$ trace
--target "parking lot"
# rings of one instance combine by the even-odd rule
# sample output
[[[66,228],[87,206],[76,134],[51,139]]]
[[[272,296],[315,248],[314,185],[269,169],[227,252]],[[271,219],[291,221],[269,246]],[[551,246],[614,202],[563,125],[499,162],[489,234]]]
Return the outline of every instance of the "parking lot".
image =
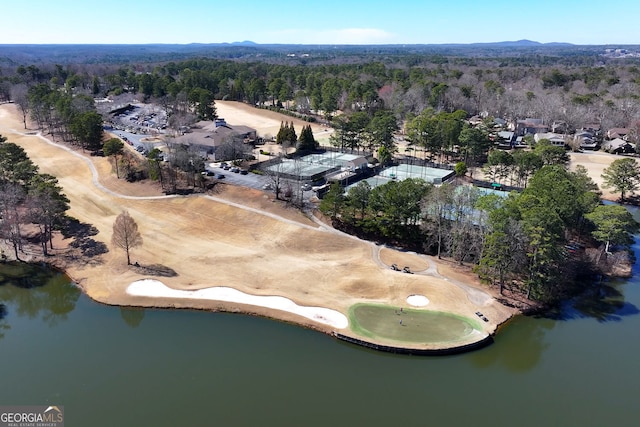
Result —
[[[274,183],[270,177],[249,172],[242,174],[240,168],[237,173],[232,171],[232,165],[228,165],[229,170],[224,168],[221,163],[210,163],[205,166],[206,171],[213,174],[213,179],[222,175],[225,177],[220,179],[232,185],[237,185],[264,191],[273,191],[272,184]],[[314,194],[310,186],[305,186],[302,183],[303,195],[304,200],[309,200]],[[298,181],[281,179],[281,187],[285,187],[288,183],[294,189],[301,185]]]
[[[141,134],[136,134],[129,132],[115,129],[110,126],[104,126],[104,130],[113,134],[121,139],[126,143],[131,146],[138,151],[141,151],[137,148],[140,147],[145,150],[149,151],[156,146],[161,144],[160,142],[156,142],[144,141],[152,136],[151,135]]]
[[[239,172],[232,172],[231,169],[224,169],[221,165],[221,163],[210,163],[205,166],[206,171],[214,173],[216,177],[223,175],[226,183],[262,190],[265,185],[270,182],[268,177],[252,173],[242,174]]]
[[[132,102],[125,105],[114,114],[111,119],[111,123],[114,128],[120,130],[136,134],[162,134],[167,125],[167,120],[166,111],[158,105]]]

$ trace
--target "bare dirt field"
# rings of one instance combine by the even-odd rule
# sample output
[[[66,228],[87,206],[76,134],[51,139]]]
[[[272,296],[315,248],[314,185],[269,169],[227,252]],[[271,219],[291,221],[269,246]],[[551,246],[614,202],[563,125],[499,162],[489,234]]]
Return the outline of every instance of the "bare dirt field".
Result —
[[[380,251],[371,243],[346,236],[326,226],[320,226],[300,213],[272,200],[265,192],[229,187],[210,196],[163,197],[155,183],[131,184],[112,176],[109,158],[93,157],[54,145],[41,136],[25,135],[14,105],[0,105],[0,134],[23,147],[40,170],[57,176],[71,203],[70,215],[97,228],[99,232],[94,239],[105,244],[110,250],[101,256],[73,258],[60,249],[59,263],[90,297],[107,304],[164,307],[176,307],[245,312],[292,322],[327,332],[334,332],[333,328],[286,311],[232,302],[143,297],[130,295],[125,291],[131,283],[146,279],[158,280],[174,290],[195,290],[217,286],[230,287],[251,295],[287,297],[298,305],[330,308],[346,315],[350,306],[362,302],[383,303],[398,307],[406,306],[406,298],[411,295],[425,295],[429,301],[428,309],[470,317],[479,309],[488,317],[483,332],[490,333],[515,313],[486,294],[487,289],[460,287],[450,281],[465,281],[468,285],[479,286],[473,276],[458,269],[450,280],[441,276],[399,273],[388,269],[388,262],[411,266],[417,271],[429,265],[439,265],[435,260],[386,248]],[[145,243],[132,251],[132,262],[138,262],[140,266],[127,266],[125,254],[109,244],[115,217],[125,208],[136,221]],[[336,331],[344,335],[358,337],[354,331],[347,328]],[[231,124],[236,123],[235,116],[224,113]],[[241,204],[252,210],[228,204],[227,201]]]
[[[602,194],[602,198],[609,200],[617,200],[620,194],[614,194],[611,190],[603,187],[604,181],[602,177],[603,171],[614,161],[625,157],[598,151],[585,151],[583,152],[569,152],[569,169],[574,170],[579,165],[583,166],[587,169],[587,173],[598,186]],[[474,172],[474,177],[487,180],[479,167]]]
[[[276,136],[282,122],[293,122],[297,134],[299,135],[303,126],[310,125],[313,133],[316,140],[324,145],[328,145],[328,138],[332,132],[331,128],[314,123],[309,123],[302,120],[265,109],[258,109],[244,103],[233,101],[216,101],[216,107],[218,116],[224,118],[230,125],[242,125],[251,127],[257,130],[258,135],[265,138]]]
[[[570,169],[574,170],[577,165],[582,165],[586,167],[589,175],[599,187],[602,192],[602,197],[609,200],[616,200],[619,198],[619,194],[614,194],[611,190],[603,187],[604,181],[602,177],[603,172],[614,160],[625,158],[621,156],[599,151],[586,151],[582,153],[570,153]]]

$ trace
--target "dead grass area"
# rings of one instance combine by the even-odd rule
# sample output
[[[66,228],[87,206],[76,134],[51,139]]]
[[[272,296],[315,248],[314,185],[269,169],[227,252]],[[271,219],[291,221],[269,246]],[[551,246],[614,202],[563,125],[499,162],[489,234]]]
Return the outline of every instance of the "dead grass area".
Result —
[[[303,126],[310,125],[316,140],[323,140],[328,138],[332,132],[332,129],[318,124],[309,122],[270,110],[256,108],[244,103],[235,101],[216,101],[216,108],[219,117],[223,117],[230,125],[242,125],[251,127],[257,130],[258,135],[262,137],[271,136],[275,138],[282,122],[292,122],[298,136]]]
[[[191,290],[215,286],[227,286],[253,295],[276,295],[288,298],[301,305],[331,308],[346,314],[350,306],[358,302],[378,302],[406,307],[406,297],[412,294],[425,294],[430,300],[428,309],[446,311],[471,317],[478,308],[462,289],[441,279],[420,275],[399,274],[376,264],[371,244],[320,227],[296,210],[271,199],[262,192],[224,185],[215,196],[270,213],[270,216],[215,201],[199,195],[153,199],[133,199],[121,197],[94,185],[87,159],[94,164],[100,176],[99,182],[110,190],[121,194],[139,196],[158,195],[158,189],[147,183],[130,183],[113,178],[109,158],[80,158],[35,136],[19,136],[21,127],[15,107],[9,104],[0,106],[0,133],[23,147],[40,170],[57,177],[71,203],[70,215],[95,228],[96,234],[89,237],[98,245],[103,244],[109,251],[91,259],[68,257],[65,262],[65,271],[93,298],[107,304],[165,307],[188,307],[214,310],[241,311],[294,322],[329,332],[329,328],[281,311],[217,301],[187,301],[134,297],[125,293],[129,283],[146,278],[157,278],[171,288]],[[143,246],[132,250],[130,258],[140,266],[127,266],[124,252],[110,246],[113,221],[123,209],[127,209],[138,225],[144,240]],[[384,261],[419,270],[429,265],[417,255],[383,248]],[[515,312],[495,302],[483,309],[492,315],[484,327],[490,333]]]
[[[600,151],[585,151],[583,152],[569,152],[569,170],[575,170],[578,165],[582,165],[587,169],[587,173],[598,186],[602,194],[602,198],[609,200],[617,200],[620,194],[614,194],[611,190],[603,187],[604,181],[602,177],[604,171],[614,160],[625,158],[625,156],[616,155]],[[475,168],[474,177],[480,179],[487,179],[480,168]]]
[[[438,261],[437,269],[440,274],[466,284],[485,289],[487,286],[482,285],[477,275],[473,273],[470,266],[466,265],[461,265],[456,261],[449,259],[442,259]]]
[[[324,131],[325,127],[315,123],[311,123],[297,118],[266,109],[262,109],[256,108],[248,104],[236,101],[225,101],[219,100],[215,102],[218,115],[224,118],[231,124],[251,126],[259,132],[270,131],[275,129],[275,133],[271,134],[275,136],[280,127],[281,122],[285,121],[292,122],[297,129],[301,129],[304,125],[311,125],[313,132]]]
[[[414,253],[400,251],[387,248],[382,248],[380,251],[380,260],[388,266],[395,264],[401,269],[408,266],[412,272],[422,271],[429,268],[429,262],[418,255]]]
[[[96,157],[91,160],[99,172],[99,182],[107,188],[122,195],[140,197],[158,196],[163,194],[162,187],[158,181],[145,180],[133,182],[129,182],[122,177],[118,178],[115,173],[115,167],[111,158],[106,158]]]
[[[571,170],[575,170],[577,165],[582,165],[587,168],[588,174],[601,189],[603,198],[610,200],[616,200],[620,194],[615,194],[610,190],[603,187],[604,181],[602,177],[602,174],[607,167],[614,161],[626,157],[599,151],[586,151],[582,153],[570,153],[570,161],[569,165]]]
[[[214,196],[253,208],[270,212],[291,220],[310,225],[315,225],[315,223],[307,217],[295,206],[283,200],[276,200],[273,192],[267,192],[249,188],[236,186],[223,183],[218,183],[210,194]]]

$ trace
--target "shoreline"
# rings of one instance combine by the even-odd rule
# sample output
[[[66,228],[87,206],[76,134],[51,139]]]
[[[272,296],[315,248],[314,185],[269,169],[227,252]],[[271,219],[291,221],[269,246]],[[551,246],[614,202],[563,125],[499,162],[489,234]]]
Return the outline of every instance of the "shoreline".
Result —
[[[285,309],[243,302],[239,300],[207,299],[203,305],[198,303],[199,298],[178,298],[161,296],[151,297],[144,295],[130,294],[142,298],[137,302],[126,302],[122,303],[99,299],[94,297],[83,284],[81,280],[77,280],[66,270],[51,259],[36,258],[32,260],[18,262],[46,264],[48,268],[66,276],[87,297],[98,304],[115,307],[127,307],[145,309],[168,310],[183,310],[204,311],[253,316],[279,322],[283,322],[314,331],[323,333],[335,339],[377,351],[406,355],[429,356],[452,355],[478,350],[492,344],[497,333],[518,316],[526,315],[527,311],[518,308],[514,309],[510,315],[497,324],[493,332],[489,332],[479,339],[467,342],[463,341],[450,345],[444,345],[429,343],[407,343],[403,345],[399,342],[392,344],[383,339],[367,339],[352,332],[347,317],[340,313],[348,323],[343,327],[336,327],[326,322],[313,319]],[[260,296],[260,298],[286,298],[275,295]],[[407,302],[407,307],[418,308],[426,308],[423,306],[413,305]],[[333,310],[322,307],[312,307],[324,310]],[[209,287],[202,290],[211,290],[217,288]],[[410,295],[406,298],[414,297],[423,295]],[[233,291],[241,292],[233,288],[227,288]],[[141,281],[154,279],[142,279]],[[305,317],[306,321],[300,320]]]
[[[18,131],[22,126],[16,119],[13,105],[2,105],[0,109],[0,133],[23,148],[41,171],[56,176],[71,201],[69,215],[99,230],[92,239],[108,247],[112,222],[121,209],[128,209],[138,222],[146,244],[133,252],[134,260],[145,267],[158,265],[176,271],[175,277],[158,277],[123,263],[123,253],[112,249],[96,258],[68,254],[70,240],[57,239],[52,256],[36,260],[46,262],[63,272],[91,299],[106,305],[204,310],[243,313],[291,323],[332,335],[339,333],[357,340],[364,338],[347,327],[345,331],[286,311],[244,303],[209,300],[182,300],[126,294],[127,287],[135,281],[159,278],[171,290],[197,292],[210,288],[223,286],[257,297],[273,296],[286,298],[299,306],[327,308],[346,315],[349,307],[357,303],[380,303],[398,307],[407,306],[406,297],[423,294],[428,300],[427,310],[445,311],[472,318],[479,307],[491,321],[481,325],[483,333],[493,336],[499,327],[522,310],[504,306],[469,274],[433,260],[433,271],[412,275],[399,274],[390,270],[374,244],[317,225],[301,214],[276,204],[263,192],[223,186],[224,192],[215,196],[167,197],[157,195],[147,187],[127,183],[110,175],[111,166],[107,158],[91,158],[36,134],[33,130]],[[428,257],[384,248],[383,258],[392,255],[417,272]],[[380,338],[365,340],[376,345],[426,350],[444,347],[426,343],[399,343]],[[466,283],[464,287],[453,284],[459,279]],[[446,272],[441,275],[437,272],[444,267]]]
[[[247,315],[290,324],[324,334],[341,341],[382,352],[405,355],[430,356],[453,355],[481,349],[492,344],[497,333],[516,317],[527,314],[526,310],[517,309],[495,327],[494,332],[486,334],[479,339],[467,342],[463,340],[452,345],[406,343],[406,345],[396,342],[392,344],[383,340],[369,339],[353,334],[350,328],[350,323],[345,315],[337,312],[347,323],[340,326],[333,325],[328,322],[300,314],[282,307],[256,304],[238,299],[204,299],[213,305],[202,305],[195,302],[201,298],[157,296],[153,297],[128,291],[136,282],[132,283],[126,288],[129,295],[143,298],[136,303],[118,303],[95,298],[83,284],[83,280],[75,279],[64,266],[56,262],[60,260],[54,254],[46,258],[35,255],[29,261],[6,259],[0,263],[13,262],[21,262],[31,264],[44,264],[50,269],[67,277],[83,294],[96,303],[107,306],[162,310],[184,310],[203,311]],[[424,308],[430,303],[425,296],[414,294],[407,297],[405,306],[417,309]],[[258,296],[258,298],[287,299],[276,295]],[[196,291],[211,291],[219,288],[207,287]],[[322,310],[335,311],[324,307],[309,307]],[[137,282],[156,281],[153,279],[142,279]],[[226,288],[234,292],[243,293],[232,288]],[[65,248],[56,248],[63,252]],[[250,298],[256,296],[244,294]],[[292,300],[287,301],[296,306]],[[300,317],[307,318],[301,322]],[[181,291],[165,287],[173,291]]]

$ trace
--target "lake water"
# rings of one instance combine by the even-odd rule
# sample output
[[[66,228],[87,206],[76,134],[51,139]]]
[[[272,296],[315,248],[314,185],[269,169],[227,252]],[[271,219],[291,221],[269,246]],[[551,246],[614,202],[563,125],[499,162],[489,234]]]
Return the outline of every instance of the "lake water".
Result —
[[[25,273],[23,279],[0,285],[0,303],[4,304],[0,322],[0,405],[64,405],[67,426],[319,426],[336,425],[369,426],[637,426],[640,422],[640,314],[640,269],[636,266],[634,280],[611,282],[602,288],[607,300],[598,304],[568,303],[555,319],[519,317],[500,330],[493,345],[472,353],[442,357],[401,356],[377,352],[337,341],[326,335],[275,321],[241,315],[192,311],[142,310],[104,306],[91,301],[61,275],[50,278],[46,286],[34,286],[38,272]]]

